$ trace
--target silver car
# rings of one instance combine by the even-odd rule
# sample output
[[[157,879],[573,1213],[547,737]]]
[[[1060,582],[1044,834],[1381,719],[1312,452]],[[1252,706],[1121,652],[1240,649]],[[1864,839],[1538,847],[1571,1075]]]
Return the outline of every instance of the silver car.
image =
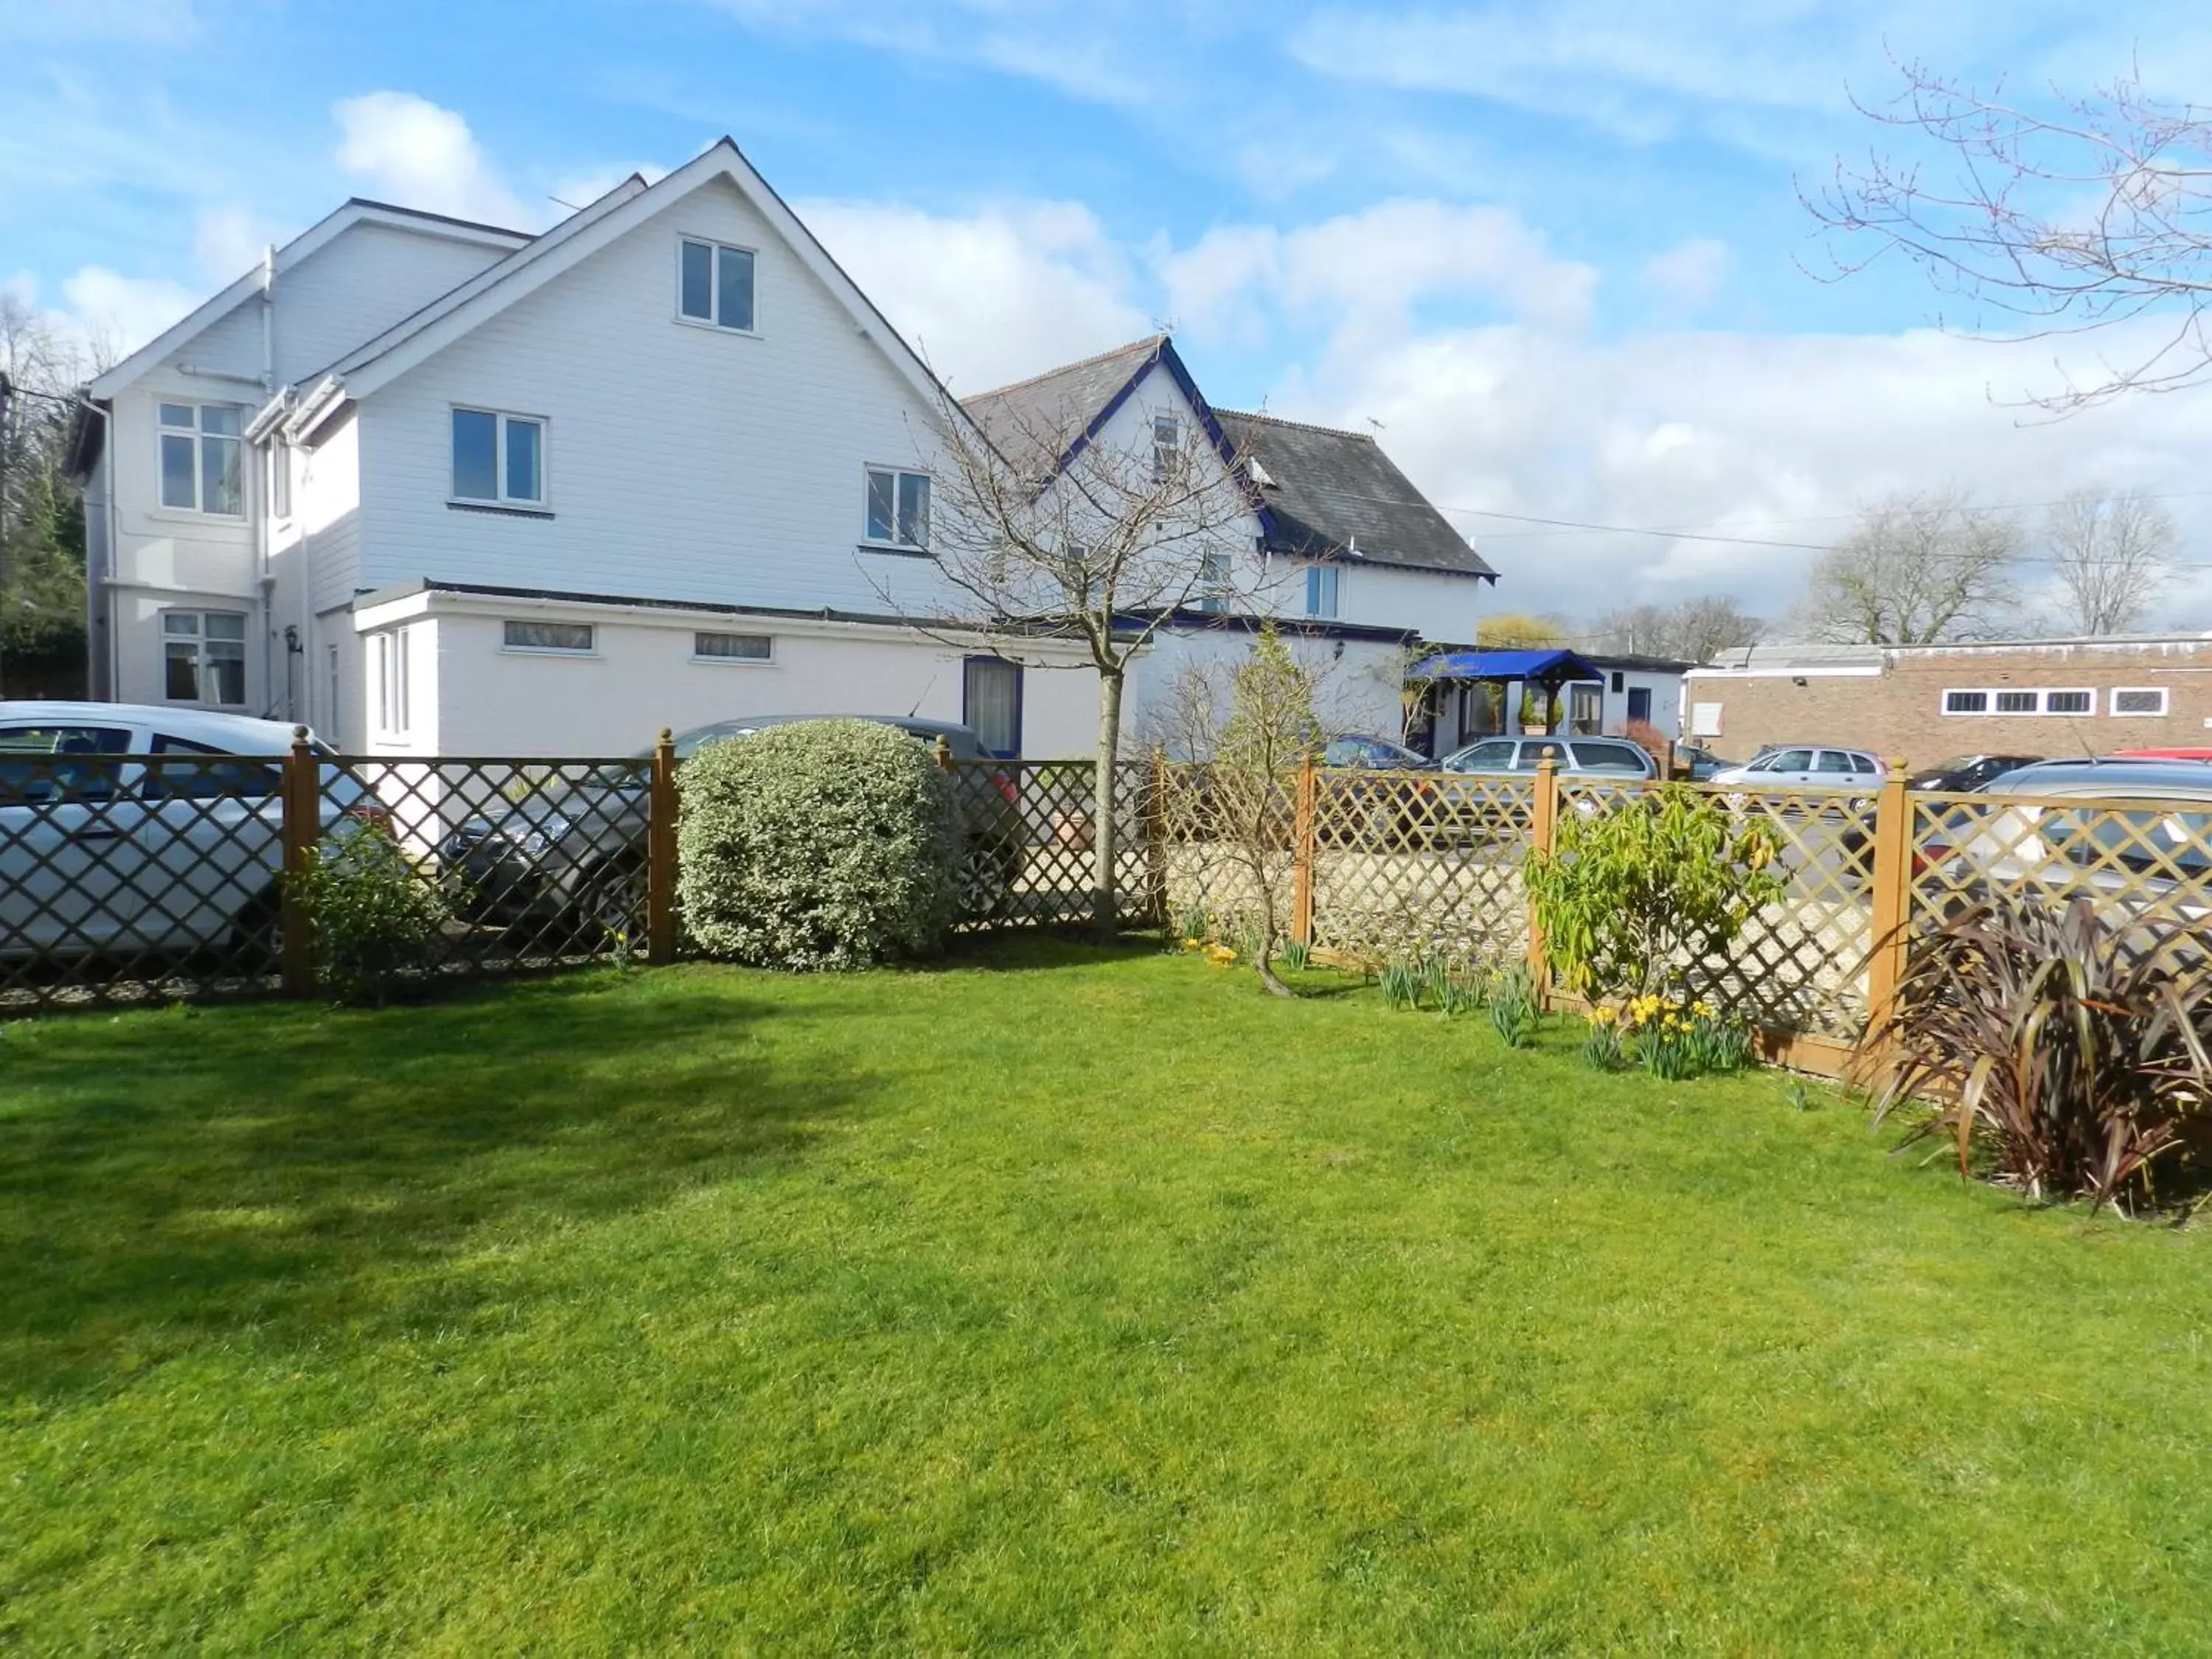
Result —
[[[1657,776],[1657,766],[1648,750],[1628,739],[1596,737],[1518,736],[1486,738],[1444,757],[1438,764],[1443,770],[1482,775],[1537,772],[1544,758],[1550,758],[1559,775],[1647,779]]]
[[[294,741],[290,724],[196,709],[85,702],[0,702],[0,957],[15,961],[122,951],[178,951],[270,939],[277,908],[276,880],[282,866],[282,758]],[[319,811],[325,831],[348,815],[380,822],[383,811],[353,778],[324,766]]]
[[[1887,765],[1870,751],[1832,746],[1790,745],[1772,747],[1746,764],[1714,773],[1708,781],[1717,787],[1756,789],[1790,788],[1800,787],[1875,787],[1887,775]]]

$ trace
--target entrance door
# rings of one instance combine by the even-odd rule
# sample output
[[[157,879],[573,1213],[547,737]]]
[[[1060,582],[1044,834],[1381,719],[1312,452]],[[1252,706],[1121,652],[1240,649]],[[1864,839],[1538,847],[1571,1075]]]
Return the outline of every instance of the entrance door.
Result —
[[[1650,687],[1630,687],[1626,693],[1626,717],[1629,722],[1649,722],[1650,718],[1651,692]]]

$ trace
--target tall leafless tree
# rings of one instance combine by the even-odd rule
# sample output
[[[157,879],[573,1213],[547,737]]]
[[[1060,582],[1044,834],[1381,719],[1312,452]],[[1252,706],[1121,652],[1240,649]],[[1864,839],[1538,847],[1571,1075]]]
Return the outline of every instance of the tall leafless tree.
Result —
[[[2140,321],[2148,331],[2118,337],[2097,372],[2027,400],[2061,413],[2135,391],[2172,391],[2212,378],[2212,337],[2206,310],[2212,299],[2212,108],[2152,96],[2134,72],[2094,93],[2014,101],[2001,86],[1987,92],[1908,62],[1896,97],[1860,110],[1937,161],[1872,154],[1863,166],[1839,164],[1824,186],[1800,191],[1808,209],[1845,244],[1836,250],[1837,274],[1853,272],[1890,255],[1920,264],[1941,289],[2017,320],[2014,338],[2082,333]]]
[[[1603,651],[1668,658],[1703,665],[1722,650],[1758,643],[1766,627],[1763,621],[1743,611],[1734,599],[1723,595],[1702,595],[1668,604],[1644,604],[1625,607],[1607,614],[1596,623],[1595,647]]]
[[[0,293],[0,374],[9,392],[0,402],[0,665],[7,671],[0,689],[13,686],[21,696],[78,690],[84,648],[85,601],[81,491],[66,470],[74,387],[88,364],[69,333],[16,295]]]
[[[1132,663],[1178,612],[1232,609],[1257,586],[1253,491],[1239,457],[1223,453],[1206,430],[1184,418],[1171,441],[1149,423],[1133,441],[1091,431],[1089,410],[995,410],[988,430],[946,394],[925,458],[934,477],[927,538],[939,581],[913,591],[878,590],[923,630],[1026,663],[1023,645],[1046,640],[1079,644],[1099,687],[1091,836],[1094,915],[1102,927],[1114,923],[1119,836],[1113,807],[1126,688]]]
[[[2066,623],[2075,631],[2090,636],[2118,633],[2139,623],[2172,574],[2176,532],[2172,520],[2160,505],[2134,492],[2108,497],[2087,489],[2070,495],[2048,512],[2045,537],[2066,606]]]
[[[1812,637],[1839,642],[1917,644],[1991,636],[2018,615],[2018,572],[2024,541],[2018,522],[2001,514],[1966,505],[1957,493],[1898,495],[1868,510],[1847,540],[1818,556],[1808,572],[1799,623]]]

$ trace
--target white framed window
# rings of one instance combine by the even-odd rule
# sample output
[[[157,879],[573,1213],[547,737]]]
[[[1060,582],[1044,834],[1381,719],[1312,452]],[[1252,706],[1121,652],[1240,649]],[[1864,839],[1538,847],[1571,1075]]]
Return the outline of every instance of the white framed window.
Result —
[[[2168,713],[2168,691],[2162,688],[2115,688],[2108,692],[2107,713],[2110,716],[2162,717]]]
[[[289,519],[292,514],[292,452],[289,445],[280,441],[270,448],[270,497],[272,514],[278,519]]]
[[[1232,579],[1231,555],[1223,550],[1202,553],[1195,607],[1200,613],[1222,614],[1227,611]]]
[[[864,538],[867,542],[880,545],[920,550],[927,548],[930,479],[926,473],[887,468],[866,468]]]
[[[246,702],[246,616],[240,612],[169,609],[161,613],[165,699],[170,701],[238,708]]]
[[[773,661],[773,636],[758,634],[702,631],[695,633],[694,659],[705,661],[763,664]]]
[[[502,649],[511,652],[579,656],[593,654],[595,648],[595,626],[587,624],[531,620],[508,619],[502,623]]]
[[[2006,688],[1948,689],[1942,692],[1942,713],[1954,716],[2042,716],[2081,717],[2095,714],[2096,691],[2084,688]]]
[[[1306,613],[1310,617],[1334,620],[1338,615],[1340,586],[1340,570],[1333,565],[1314,565],[1307,568]]]
[[[1164,483],[1173,476],[1182,448],[1182,430],[1180,420],[1172,415],[1161,415],[1152,417],[1152,471],[1154,483]]]
[[[161,401],[158,405],[160,499],[165,508],[229,517],[242,517],[245,512],[242,463],[242,409],[238,405]]]
[[[545,422],[540,417],[457,406],[451,410],[452,460],[452,499],[460,502],[543,507],[545,498]]]
[[[378,732],[386,737],[404,737],[411,732],[411,657],[409,631],[404,629],[376,634],[371,639],[374,706]]]
[[[679,238],[678,276],[678,314],[682,319],[744,333],[755,333],[755,300],[756,253],[751,250],[690,237]]]

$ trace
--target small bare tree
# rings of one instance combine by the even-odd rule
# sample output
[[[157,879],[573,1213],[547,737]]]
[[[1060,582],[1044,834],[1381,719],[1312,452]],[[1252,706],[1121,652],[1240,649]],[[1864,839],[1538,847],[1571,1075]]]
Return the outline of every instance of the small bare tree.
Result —
[[[1047,641],[1079,643],[1099,685],[1091,839],[1094,917],[1105,928],[1115,921],[1118,833],[1114,808],[1126,686],[1132,662],[1179,611],[1231,608],[1254,585],[1255,496],[1240,460],[1190,419],[1149,424],[1133,444],[1092,431],[1091,410],[994,408],[987,426],[945,395],[941,401],[927,538],[941,583],[927,596],[878,591],[925,631],[974,643],[1018,661],[1024,643]]]
[[[1875,154],[1862,168],[1839,164],[1825,186],[1799,191],[1811,214],[1829,229],[1871,246],[1871,252],[1838,254],[1837,275],[1852,274],[1888,254],[1920,264],[1939,289],[2021,319],[2013,338],[2103,331],[2141,319],[2156,328],[2089,378],[2027,400],[2061,413],[2135,391],[2175,391],[2212,377],[2212,333],[2206,328],[2212,296],[2212,108],[2152,97],[2134,73],[2086,96],[2057,96],[2033,108],[1906,62],[1897,96],[1861,112],[1937,153],[1940,168]]]
[[[1800,623],[1813,637],[1838,642],[1920,644],[1990,635],[2016,612],[2022,535],[2016,520],[1967,505],[1954,493],[1898,495],[1868,510],[1850,538],[1817,556],[1808,572]]]
[[[1732,598],[1717,594],[1698,596],[1668,604],[1642,604],[1621,608],[1601,618],[1596,627],[1602,648],[1607,651],[1655,656],[1704,664],[1724,649],[1758,643],[1766,626],[1763,621],[1743,611]]]
[[[2176,531],[2171,517],[2159,505],[2134,492],[2108,498],[2087,489],[2069,495],[2049,511],[2045,534],[2067,606],[2067,623],[2081,635],[2100,635],[2121,632],[2138,623],[2172,574]]]
[[[1263,986],[1276,996],[1293,994],[1273,971],[1294,879],[1297,776],[1302,762],[1322,744],[1324,732],[1315,706],[1319,676],[1298,661],[1270,624],[1262,629],[1249,655],[1232,667],[1186,669],[1170,696],[1180,739],[1201,761],[1177,772],[1168,810],[1185,878],[1212,886],[1209,878],[1226,869],[1253,944],[1253,965]]]

